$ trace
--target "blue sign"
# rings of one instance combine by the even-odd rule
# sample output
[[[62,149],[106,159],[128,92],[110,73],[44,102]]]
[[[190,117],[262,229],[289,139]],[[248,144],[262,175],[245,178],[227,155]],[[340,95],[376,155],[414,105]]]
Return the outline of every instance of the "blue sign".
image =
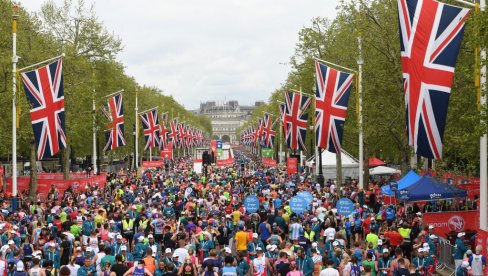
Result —
[[[289,204],[292,211],[293,212],[297,214],[303,214],[304,212],[308,207],[307,201],[302,197],[298,196],[296,196],[291,198]]]
[[[395,191],[398,190],[398,183],[396,181],[392,180],[391,182],[390,180],[390,187],[391,191]]]
[[[299,196],[303,198],[307,201],[308,204],[311,204],[313,200],[313,197],[311,193],[306,191],[301,191],[297,193],[297,196]]]
[[[222,141],[221,140],[217,140],[216,145],[217,149],[222,149]]]
[[[337,212],[341,215],[345,216],[349,216],[350,215],[355,211],[355,207],[353,202],[350,199],[346,198],[340,198],[336,203]]]
[[[257,196],[251,195],[249,196],[247,196],[244,201],[244,206],[246,210],[246,212],[250,213],[254,213],[258,211],[259,207],[259,200]]]
[[[275,199],[273,203],[275,208],[278,209],[280,208],[282,204],[282,200],[278,198],[276,199]]]

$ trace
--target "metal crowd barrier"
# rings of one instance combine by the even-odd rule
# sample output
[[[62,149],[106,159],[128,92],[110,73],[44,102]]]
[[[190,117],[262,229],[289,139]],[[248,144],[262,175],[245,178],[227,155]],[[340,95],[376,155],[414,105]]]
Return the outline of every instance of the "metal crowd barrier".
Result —
[[[450,272],[451,276],[455,274],[454,250],[455,247],[449,242],[449,240],[442,238],[439,237],[439,254],[437,262],[436,269],[438,271],[446,270],[446,272]]]

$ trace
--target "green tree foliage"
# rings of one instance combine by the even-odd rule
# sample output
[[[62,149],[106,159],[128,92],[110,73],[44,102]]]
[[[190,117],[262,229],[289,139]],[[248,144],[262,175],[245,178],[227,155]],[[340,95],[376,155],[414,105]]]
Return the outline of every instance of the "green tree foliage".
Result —
[[[211,126],[208,118],[194,115],[173,99],[158,88],[141,86],[136,80],[125,73],[123,64],[117,59],[117,55],[123,49],[121,40],[105,28],[94,12],[93,7],[87,6],[83,0],[74,1],[66,0],[60,6],[48,0],[37,13],[29,14],[20,7],[17,34],[17,53],[20,57],[18,69],[65,53],[63,60],[63,69],[65,96],[66,124],[68,143],[76,158],[92,154],[92,140],[93,118],[92,105],[95,98],[97,131],[99,138],[99,150],[104,149],[104,131],[109,123],[100,110],[107,102],[107,95],[124,88],[125,135],[128,145],[106,153],[110,158],[124,158],[133,152],[133,126],[136,118],[134,109],[135,105],[135,91],[139,90],[139,111],[157,106],[160,114],[166,112],[177,114],[186,119],[187,123],[206,132],[208,137],[211,133]],[[0,0],[0,28],[5,31],[0,32],[0,109],[5,111],[0,122],[0,156],[5,157],[11,155],[12,91],[12,67],[11,63],[12,49],[12,36],[9,31],[12,27],[12,5],[10,1]],[[28,105],[23,88],[20,84],[17,93],[17,100],[19,108],[19,123],[17,144],[19,158],[29,162],[33,137]],[[140,149],[143,144],[142,127],[139,135]]]
[[[363,125],[365,158],[375,155],[389,162],[402,165],[402,170],[406,171],[412,151],[408,145],[405,130],[405,116],[400,54],[397,0],[367,0],[359,1],[345,0],[340,3],[337,17],[332,20],[321,18],[312,19],[310,26],[306,26],[299,32],[295,53],[290,59],[292,69],[283,85],[275,91],[269,99],[269,109],[278,114],[278,102],[283,100],[283,92],[292,89],[300,89],[307,94],[314,94],[314,58],[319,58],[357,70],[358,48],[358,36],[362,37],[363,73]],[[482,132],[486,132],[486,127],[481,127],[479,113],[476,107],[476,92],[473,81],[475,64],[474,51],[476,45],[487,46],[488,42],[486,28],[488,20],[487,12],[480,13],[475,16],[473,12],[467,22],[465,33],[458,60],[451,96],[444,139],[443,160],[436,163],[436,168],[467,174],[477,174],[479,165],[479,137]],[[344,128],[343,148],[358,157],[358,131],[357,94],[351,93],[346,121]],[[256,110],[252,117],[260,116],[260,111]],[[308,118],[312,118],[313,105]],[[242,129],[248,128],[246,124]]]

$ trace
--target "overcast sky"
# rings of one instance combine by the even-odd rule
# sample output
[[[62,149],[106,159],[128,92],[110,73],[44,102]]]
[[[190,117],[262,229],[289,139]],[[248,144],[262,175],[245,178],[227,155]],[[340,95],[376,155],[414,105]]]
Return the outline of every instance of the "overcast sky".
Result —
[[[124,50],[118,57],[125,66],[127,73],[135,78],[137,82],[143,85],[155,86],[163,90],[166,95],[170,94],[188,109],[198,108],[200,102],[209,101],[238,100],[242,105],[252,104],[258,100],[267,101],[271,93],[283,83],[290,69],[287,63],[293,54],[299,31],[303,26],[309,26],[312,18],[318,16],[334,18],[338,0],[146,0],[85,0],[89,3],[95,3],[95,11],[108,30],[113,32],[122,39]],[[29,11],[38,11],[44,0],[20,0],[21,4]]]

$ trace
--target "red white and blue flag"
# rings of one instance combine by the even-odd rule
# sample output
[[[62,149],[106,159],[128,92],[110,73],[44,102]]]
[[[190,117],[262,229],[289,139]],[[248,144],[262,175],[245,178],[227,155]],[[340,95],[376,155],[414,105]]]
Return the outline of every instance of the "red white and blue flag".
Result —
[[[168,136],[169,130],[165,126],[164,120],[162,119],[160,123],[160,149],[166,149],[168,145]]]
[[[404,93],[406,113],[406,127],[408,135],[408,141],[418,155],[429,158],[442,159],[443,138],[450,94],[457,58],[464,31],[464,25],[470,10],[445,4],[432,0],[398,0],[402,68],[404,81]]]
[[[187,135],[185,125],[184,123],[180,123],[178,128],[179,134],[179,148],[185,148],[187,146],[186,143],[186,139]]]
[[[279,106],[280,115],[280,119],[281,127],[283,131],[283,138],[287,139],[286,138],[287,134],[286,121],[286,103],[281,103]]]
[[[263,130],[262,141],[261,143],[263,147],[269,148],[273,148],[274,146],[274,140],[276,135],[276,131],[274,129],[273,131],[274,123],[273,121],[272,123],[272,118],[271,114],[265,112],[264,114],[263,123]]]
[[[126,145],[126,141],[124,135],[124,122],[123,99],[123,95],[120,93],[109,98],[106,109],[102,109],[104,114],[110,122],[108,126],[106,133],[105,131],[106,144],[103,151],[113,150],[119,147]]]
[[[179,136],[178,125],[175,119],[170,122],[170,131],[168,135],[168,137],[172,143],[171,142],[173,150],[174,149],[178,147],[179,140]]]
[[[305,146],[307,126],[308,115],[306,112],[309,107],[311,102],[311,98],[300,93],[285,92],[286,105],[285,112],[285,117],[287,133],[286,138],[287,147],[291,149],[306,150]]]
[[[316,75],[316,83],[315,112],[316,116],[315,123],[316,145],[331,152],[336,153],[340,151],[342,142],[343,132],[348,104],[349,97],[355,75],[336,70],[318,62],[315,63]]]
[[[66,147],[65,123],[64,94],[62,67],[62,59],[58,59],[57,61],[32,71],[21,74],[25,92],[28,100],[31,106],[30,113],[31,119],[37,150],[37,156],[38,160],[42,160],[46,158],[51,157],[61,150]]]
[[[157,109],[153,109],[140,115],[143,127],[144,135],[146,144],[144,150],[156,147],[160,148],[160,126],[158,118],[158,114]]]

